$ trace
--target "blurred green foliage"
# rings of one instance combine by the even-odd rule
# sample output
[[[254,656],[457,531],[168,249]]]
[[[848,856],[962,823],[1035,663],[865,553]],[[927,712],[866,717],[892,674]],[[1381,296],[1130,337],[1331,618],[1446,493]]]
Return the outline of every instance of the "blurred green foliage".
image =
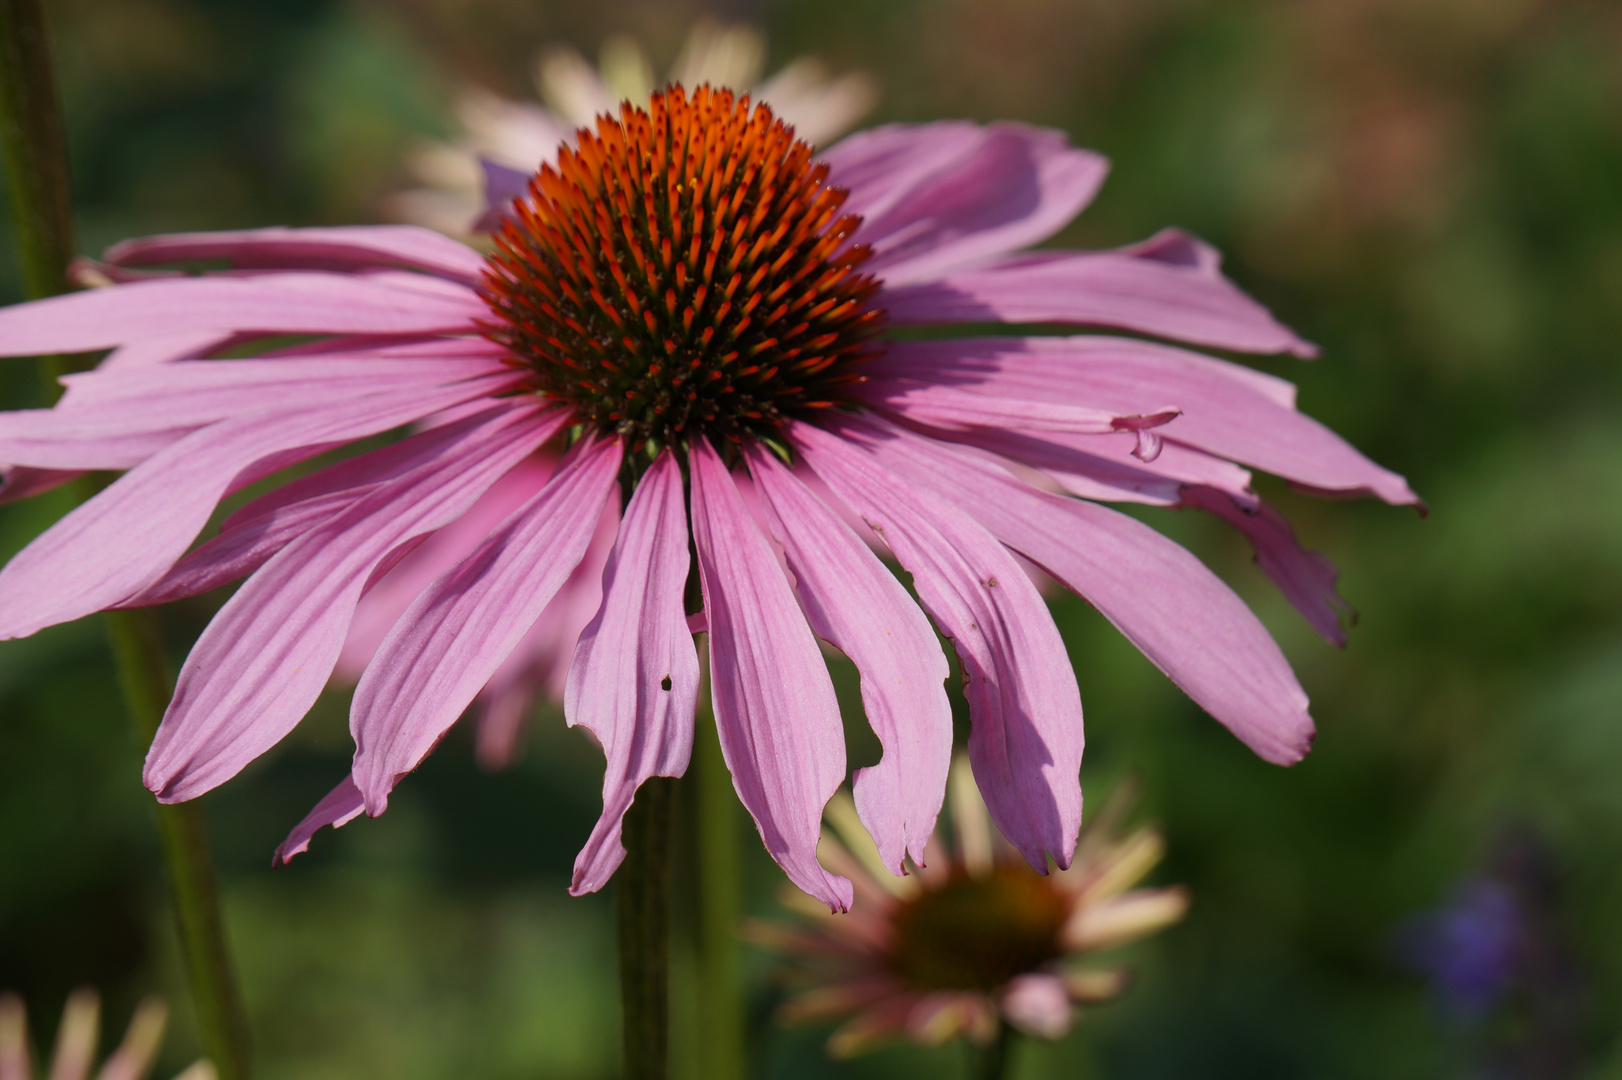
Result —
[[[775,61],[808,52],[883,79],[882,120],[1004,116],[1063,127],[1116,162],[1103,196],[1058,242],[1103,247],[1181,224],[1223,247],[1231,275],[1325,348],[1321,362],[1254,361],[1301,384],[1301,406],[1410,479],[1432,508],[1429,521],[1378,505],[1315,502],[1263,481],[1306,539],[1343,567],[1343,592],[1364,615],[1344,654],[1319,643],[1257,574],[1239,538],[1185,514],[1147,513],[1234,582],[1276,631],[1313,697],[1322,735],[1310,759],[1290,771],[1263,765],[1187,702],[1092,611],[1074,599],[1055,603],[1088,705],[1088,790],[1136,774],[1172,845],[1161,879],[1188,883],[1196,901],[1187,923],[1135,951],[1139,985],[1059,1045],[1024,1047],[1020,1077],[1203,1078],[1622,1077],[1622,363],[1622,8],[1596,0],[786,0],[771,3],[485,0],[52,0],[51,11],[73,151],[83,250],[153,231],[375,220],[378,198],[404,183],[399,156],[415,139],[449,132],[454,90],[468,83],[523,97],[533,50],[556,39],[593,51],[607,33],[631,32],[666,62],[697,14],[744,18],[768,29]],[[527,757],[508,775],[481,775],[455,737],[397,792],[387,816],[324,835],[288,870],[268,866],[274,844],[347,767],[344,702],[336,695],[274,753],[208,798],[264,1078],[610,1077],[615,1071],[613,959],[606,898],[568,899],[568,868],[596,813],[601,759],[550,710],[535,716]],[[0,645],[0,980],[26,993],[41,1037],[69,987],[92,982],[109,994],[110,1027],[152,986],[181,997],[139,769],[94,623]],[[1536,837],[1555,870],[1550,933],[1580,969],[1580,990],[1559,1007],[1576,1069],[1486,1057],[1492,1032],[1447,1023],[1393,953],[1393,927],[1484,866],[1505,829]],[[773,1078],[963,1076],[961,1053],[899,1048],[837,1067],[820,1055],[822,1032],[773,1029],[763,957],[753,957],[759,1074]],[[9,555],[65,509],[59,497],[0,510],[0,555]],[[204,623],[217,598],[164,613],[177,654]],[[751,910],[768,914],[778,874],[751,840]],[[37,377],[16,362],[0,370],[0,388],[14,406],[38,402]],[[177,1068],[194,1053],[184,1007],[165,1062]],[[0,258],[0,297],[18,296],[14,266]],[[1521,1003],[1509,1037],[1542,1014]],[[853,765],[872,757],[871,738],[853,740]]]

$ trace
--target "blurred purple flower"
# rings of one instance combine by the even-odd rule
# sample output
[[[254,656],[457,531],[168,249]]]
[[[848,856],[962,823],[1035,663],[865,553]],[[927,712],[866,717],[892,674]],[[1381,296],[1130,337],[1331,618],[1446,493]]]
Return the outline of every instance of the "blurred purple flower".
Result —
[[[1473,878],[1459,884],[1446,905],[1415,917],[1400,932],[1403,957],[1414,969],[1428,977],[1439,1005],[1447,1015],[1474,1021],[1485,1017],[1501,1002],[1515,980],[1526,937],[1525,917],[1511,888],[1492,878]]]

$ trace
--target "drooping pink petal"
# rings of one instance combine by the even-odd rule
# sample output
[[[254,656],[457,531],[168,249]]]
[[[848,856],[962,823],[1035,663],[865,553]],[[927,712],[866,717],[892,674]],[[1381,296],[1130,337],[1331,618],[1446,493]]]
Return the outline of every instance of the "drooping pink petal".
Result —
[[[1335,588],[1340,571],[1323,553],[1302,549],[1289,523],[1275,509],[1259,501],[1253,509],[1242,508],[1223,492],[1203,487],[1191,487],[1184,489],[1182,504],[1204,509],[1228,521],[1248,538],[1255,550],[1257,564],[1316,631],[1330,643],[1344,648],[1348,639],[1341,617],[1351,609]]]
[[[1031,1035],[1048,1040],[1058,1039],[1068,1032],[1072,1023],[1073,1012],[1066,985],[1059,976],[1046,973],[1027,973],[1014,978],[1003,993],[1000,1008],[1010,1024]]]
[[[59,487],[83,475],[83,471],[42,469],[23,466],[0,465],[0,505],[28,498]]]
[[[834,431],[796,422],[788,433],[812,469],[880,534],[912,576],[920,599],[942,633],[951,638],[962,662],[971,716],[970,751],[978,784],[997,825],[1034,867],[1045,873],[1050,851],[1061,867],[1069,865],[1081,820],[1080,760],[1084,743],[1081,704],[1074,673],[1048,610],[1030,580],[996,539],[957,507],[940,498],[919,497],[916,481],[901,479],[873,459],[870,437],[859,447],[850,441],[844,418],[833,418]]]
[[[1046,400],[1006,397],[980,391],[980,386],[962,387],[918,379],[895,379],[871,376],[853,389],[853,395],[869,405],[921,423],[955,429],[987,427],[1000,430],[1043,431],[1090,435],[1141,430],[1162,425],[1177,417],[1179,408],[1165,404],[1139,413],[1123,414],[1064,401],[1064,394]]]
[[[302,404],[314,397],[322,400],[379,393],[404,385],[445,382],[512,371],[496,356],[472,356],[404,358],[343,354],[268,359],[184,360],[150,366],[103,369],[66,376],[61,380],[76,397],[72,415],[117,405],[164,414],[165,419],[208,422],[241,412]],[[295,395],[303,387],[304,399]]]
[[[1093,335],[1073,337],[979,339],[898,345],[895,350],[894,370],[912,375],[923,370],[965,392],[972,390],[1004,402],[1074,403],[1123,414],[1149,412],[1172,400],[1183,412],[1157,435],[1320,489],[1374,495],[1394,504],[1415,504],[1419,500],[1402,478],[1370,461],[1324,425],[1286,406],[1272,378],[1176,348],[1136,340]]]
[[[114,349],[96,368],[102,371],[125,368],[135,368],[181,360],[200,359],[232,341],[237,335],[218,331],[201,331],[146,339]],[[72,396],[71,389],[61,400],[66,401]]]
[[[198,428],[235,416],[271,410],[299,408],[481,376],[511,374],[511,369],[494,359],[408,360],[324,358],[264,360],[182,361],[142,368],[89,372],[62,380],[79,393],[72,407],[0,413],[0,461],[39,467],[73,469],[129,469]]]
[[[1052,432],[1032,433],[983,428],[954,431],[908,424],[931,436],[988,450],[1040,471],[1073,495],[1097,500],[1139,502],[1151,505],[1176,505],[1183,484],[1201,484],[1220,490],[1239,503],[1253,507],[1257,499],[1249,491],[1252,476],[1243,467],[1167,440],[1153,461],[1146,462],[1134,455],[1136,439],[1129,433],[1093,436],[1075,436]]]
[[[460,422],[461,441],[434,460],[378,486],[340,516],[289,544],[246,582],[206,627],[180,672],[174,697],[148,753],[143,777],[146,784],[164,803],[192,799],[226,780],[283,738],[314,704],[334,665],[352,612],[367,581],[391,553],[457,518],[492,482],[557,431],[561,417],[529,404],[493,407],[487,414]]]
[[[371,587],[359,603],[336,668],[337,676],[352,682],[359,679],[385,637],[416,597],[442,574],[450,570],[476,549],[495,528],[542,490],[556,470],[556,458],[545,450],[516,465],[490,487],[462,517],[434,534]]]
[[[271,866],[284,866],[294,855],[301,855],[310,849],[310,841],[325,824],[335,829],[356,820],[367,807],[360,797],[360,789],[350,777],[344,777],[303,817],[276,849],[276,855],[271,856]]]
[[[308,815],[298,823],[274,853],[273,865],[286,864],[291,858],[308,850],[311,839],[320,828],[325,826],[340,827],[355,819],[364,811],[364,803],[351,777],[346,775],[334,789],[321,799]]]
[[[968,322],[1060,323],[1114,327],[1201,345],[1257,353],[1283,352],[1305,357],[1317,356],[1317,348],[1297,336],[1211,266],[1167,261],[1160,249],[1142,246],[1110,252],[1058,252],[1017,255],[992,265],[952,272],[939,279],[886,288],[881,298],[891,322],[898,325]]]
[[[875,253],[868,266],[891,286],[926,280],[950,270],[1040,242],[1060,230],[1094,197],[1109,168],[1099,154],[1073,147],[1062,132],[1001,121],[979,129],[979,138],[904,189],[894,189],[882,208],[870,202],[862,224],[851,240],[870,245]],[[840,170],[830,162],[830,181],[844,184]],[[925,155],[933,161],[938,143],[925,148]],[[949,132],[944,143],[955,142],[955,132]]]
[[[107,250],[104,257],[108,262],[125,266],[141,266],[188,261],[225,259],[238,268],[269,268],[347,270],[379,266],[406,266],[426,270],[477,285],[485,262],[481,253],[431,230],[401,224],[347,227],[267,228],[250,230],[163,235],[124,241]]]
[[[475,740],[475,759],[485,769],[496,772],[511,765],[519,749],[520,724],[532,703],[543,696],[562,704],[576,642],[601,605],[603,574],[621,523],[618,491],[611,491],[584,557],[510,655],[495,672],[476,700],[478,723]]]
[[[895,379],[937,380],[957,386],[976,386],[1003,373],[1008,365],[1017,365],[1025,354],[1057,358],[1073,358],[1084,372],[1088,362],[1111,363],[1124,371],[1141,364],[1145,379],[1182,377],[1196,387],[1233,382],[1287,410],[1296,409],[1297,388],[1290,381],[1250,367],[1183,349],[1112,336],[1090,335],[1069,337],[989,337],[959,338],[947,341],[895,342],[869,363],[872,373]],[[1008,374],[1018,376],[1020,368],[1013,366]]]
[[[507,375],[434,387],[418,387],[324,406],[250,414],[203,428],[174,443],[65,516],[0,569],[0,639],[27,636],[41,628],[104,609],[149,586],[176,562],[207,522],[219,500],[238,485],[334,446],[395,428],[436,409],[501,390]]]
[[[1197,703],[1266,760],[1278,764],[1291,764],[1305,755],[1314,733],[1306,696],[1276,643],[1244,603],[1191,553],[1137,520],[1098,505],[1034,490],[985,460],[872,419],[850,419],[842,431],[900,477],[957,501],[996,536],[1088,600]]]
[[[82,352],[195,331],[232,330],[261,332],[395,334],[468,332],[487,309],[470,289],[464,301],[416,294],[348,275],[315,273],[276,273],[253,278],[187,277],[137,282],[50,298],[0,309],[0,355],[17,356],[56,352]]]
[[[683,599],[689,565],[687,527],[680,466],[668,447],[638,482],[604,572],[601,608],[579,637],[568,679],[564,711],[570,726],[584,726],[596,736],[608,759],[603,788],[603,813],[575,863],[570,892],[576,896],[601,889],[626,855],[621,839],[622,820],[642,782],[652,776],[681,776],[691,755],[699,677],[698,657],[685,622]]]
[[[755,444],[745,453],[773,533],[785,550],[803,608],[815,633],[844,652],[859,668],[865,712],[884,749],[879,764],[855,771],[854,792],[857,808],[887,867],[900,876],[908,853],[920,866],[943,799],[952,746],[951,708],[943,684],[950,670],[933,631],[912,598],[872,551],[771,454]]]
[[[850,881],[827,872],[816,860],[822,810],[846,775],[843,730],[831,681],[814,638],[765,539],[753,521],[723,463],[703,438],[690,447],[691,519],[710,638],[712,698],[723,753],[741,801],[750,810],[767,849],[794,884],[838,912],[848,910],[853,896]]]
[[[383,812],[395,781],[415,768],[468,706],[491,675],[513,649],[582,558],[612,487],[623,453],[619,439],[589,439],[579,444],[545,488],[497,528],[476,550],[417,597],[384,640],[356,688],[351,711],[351,731],[357,745],[353,773],[373,816]]]
[[[444,359],[461,357],[482,358],[499,358],[509,355],[504,348],[482,337],[472,336],[473,327],[469,326],[463,334],[452,336],[438,336],[374,334],[341,335],[268,349],[260,357],[324,356],[358,358],[413,358]]]
[[[985,128],[971,121],[949,120],[917,125],[890,124],[859,131],[820,151],[818,156],[830,166],[830,182],[849,191],[843,210],[869,219],[881,215],[924,179],[970,156],[985,141]]]
[[[222,523],[219,533],[181,558],[157,582],[115,606],[122,608],[149,606],[201,594],[253,573],[290,542],[341,515],[380,484],[436,460],[459,444],[466,428],[450,423],[354,458],[350,458],[281,486],[243,506]],[[462,529],[489,495],[487,491],[475,508],[432,535],[424,546],[436,543],[445,533]],[[370,644],[372,650],[409,600],[404,597]],[[494,491],[525,467],[522,463],[491,486]],[[477,534],[481,538],[499,518],[487,520]],[[355,678],[371,654],[369,650],[354,671]],[[436,574],[430,574],[419,583],[412,596]],[[489,402],[480,402],[482,412],[489,408]],[[356,633],[352,622],[349,639]]]

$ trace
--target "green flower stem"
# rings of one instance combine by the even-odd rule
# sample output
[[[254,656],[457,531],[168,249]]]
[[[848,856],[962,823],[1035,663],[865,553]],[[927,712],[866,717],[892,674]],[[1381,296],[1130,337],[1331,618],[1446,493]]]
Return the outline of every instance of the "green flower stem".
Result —
[[[40,298],[66,291],[65,271],[73,255],[73,226],[67,152],[58,108],[41,0],[0,0],[0,137],[8,178],[24,285],[29,298]]]
[[[25,292],[32,299],[67,292],[66,271],[73,254],[74,240],[68,161],[40,0],[0,0],[0,151],[5,163]],[[227,946],[218,898],[215,871],[200,806],[196,802],[156,808],[183,950],[204,1046],[222,1080],[249,1080],[247,1026]],[[104,615],[128,712],[143,747],[151,742],[170,695],[170,678],[160,630],[150,611],[125,611]],[[41,367],[48,394],[55,396],[57,376],[68,368],[62,357],[41,357]]]
[[[173,805],[155,804],[185,966],[194,999],[204,1052],[214,1064],[221,1080],[249,1080],[248,1026],[231,958],[220,904],[215,870],[201,804],[196,800]],[[103,614],[127,708],[141,746],[150,744],[170,698],[171,686],[161,629],[150,610],[109,611]]]
[[[708,693],[703,696],[696,727],[693,770],[698,789],[699,955],[699,1059],[705,1080],[744,1080],[745,1065],[742,987],[738,933],[740,890],[740,841],[739,802],[722,754]]]
[[[666,1080],[668,1073],[669,1012],[669,967],[671,912],[671,855],[674,779],[653,776],[643,783],[623,820],[622,838],[627,854],[615,877],[624,1049],[624,1080]]]
[[[999,1019],[997,1032],[991,1042],[980,1051],[979,1068],[977,1074],[978,1080],[1003,1080],[1009,1074],[1010,1051],[1015,1035],[1013,1028],[1004,1020]]]

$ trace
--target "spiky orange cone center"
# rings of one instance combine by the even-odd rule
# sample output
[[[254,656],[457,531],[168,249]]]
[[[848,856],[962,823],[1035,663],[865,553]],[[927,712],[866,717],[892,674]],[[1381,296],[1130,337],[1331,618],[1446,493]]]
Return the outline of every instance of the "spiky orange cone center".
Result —
[[[537,390],[571,403],[581,421],[625,438],[633,451],[650,442],[674,446],[696,435],[735,441],[748,434],[770,436],[784,420],[840,404],[883,322],[883,312],[871,304],[879,282],[858,270],[870,252],[848,241],[861,219],[839,213],[847,193],[828,184],[828,168],[766,107],[722,89],[670,87],[654,95],[646,109],[624,103],[617,118],[605,115],[553,164],[542,167],[500,232],[486,271],[484,293],[494,315],[484,331],[533,371]]]

